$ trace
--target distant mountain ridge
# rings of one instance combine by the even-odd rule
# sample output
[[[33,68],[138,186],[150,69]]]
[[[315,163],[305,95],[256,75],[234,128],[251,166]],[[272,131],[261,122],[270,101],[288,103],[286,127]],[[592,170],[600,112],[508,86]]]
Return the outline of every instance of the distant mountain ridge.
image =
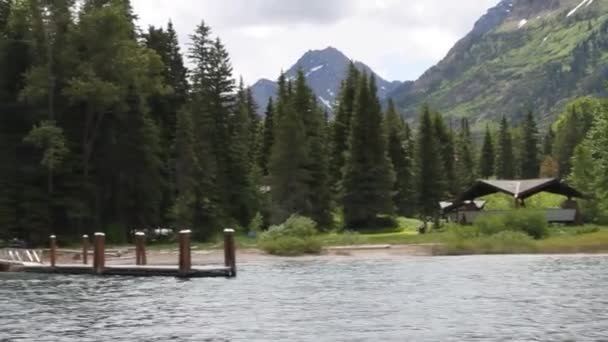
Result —
[[[388,95],[407,118],[416,118],[421,104],[426,102],[447,115],[469,118],[479,128],[503,115],[515,121],[520,121],[526,106],[532,108],[545,125],[561,110],[566,102],[574,97],[593,94],[605,94],[604,84],[608,77],[608,0],[504,0],[490,10],[476,22],[472,31],[459,41],[437,65],[431,68],[413,83],[404,83]]]
[[[303,55],[285,74],[288,79],[295,79],[300,68],[305,73],[308,84],[316,95],[319,103],[324,105],[327,110],[331,112],[334,104],[339,93],[341,83],[346,75],[348,67],[351,61],[347,56],[335,48],[329,47],[322,50],[310,50]],[[265,109],[268,99],[275,96],[278,88],[277,82],[266,79],[260,79],[251,87],[254,100],[258,106],[258,112],[262,115]],[[371,68],[362,62],[354,61],[356,67],[360,70],[365,72],[374,74],[377,80],[378,92],[379,97],[383,99],[390,93],[403,83],[398,81],[390,82],[377,75]]]

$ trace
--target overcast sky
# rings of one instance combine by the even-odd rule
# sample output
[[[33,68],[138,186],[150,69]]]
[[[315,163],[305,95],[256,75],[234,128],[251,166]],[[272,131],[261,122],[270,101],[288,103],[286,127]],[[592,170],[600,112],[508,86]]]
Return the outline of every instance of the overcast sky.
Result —
[[[171,19],[179,34],[182,46],[186,48],[189,43],[189,36],[200,21],[204,20],[223,41],[230,53],[236,76],[242,75],[247,83],[253,83],[260,78],[276,78],[281,69],[289,69],[306,50],[322,49],[328,46],[336,47],[351,58],[366,63],[387,80],[414,80],[444,56],[456,41],[472,29],[474,22],[500,0],[132,0],[142,30],[149,25],[163,25]]]

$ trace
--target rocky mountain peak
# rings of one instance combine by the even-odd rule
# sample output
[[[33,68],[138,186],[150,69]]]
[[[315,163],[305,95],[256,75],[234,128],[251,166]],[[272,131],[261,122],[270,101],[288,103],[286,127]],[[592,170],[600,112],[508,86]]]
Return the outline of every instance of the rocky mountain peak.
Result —
[[[339,93],[341,84],[346,75],[351,59],[339,50],[330,46],[320,50],[310,50],[305,53],[298,60],[285,74],[288,79],[295,79],[299,70],[303,71],[307,79],[308,84],[316,95],[320,103],[324,105],[329,112],[331,112],[336,101],[336,98]],[[262,114],[269,97],[274,97],[278,87],[276,83],[265,79],[261,79],[252,86],[252,92],[259,109]],[[354,61],[355,65],[358,69],[367,73],[373,73],[377,80],[378,90],[378,94],[381,99],[402,83],[400,82],[390,82],[377,75],[370,67],[363,63]]]

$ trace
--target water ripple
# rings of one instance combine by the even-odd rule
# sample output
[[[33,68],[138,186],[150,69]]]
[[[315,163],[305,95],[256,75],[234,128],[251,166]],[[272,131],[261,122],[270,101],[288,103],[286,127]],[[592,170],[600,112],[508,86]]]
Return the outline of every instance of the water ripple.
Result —
[[[472,256],[447,258],[440,257],[366,261],[346,259],[284,262],[242,266],[237,279],[199,279],[187,281],[170,278],[136,278],[0,274],[0,341],[330,341],[608,341],[608,256]]]

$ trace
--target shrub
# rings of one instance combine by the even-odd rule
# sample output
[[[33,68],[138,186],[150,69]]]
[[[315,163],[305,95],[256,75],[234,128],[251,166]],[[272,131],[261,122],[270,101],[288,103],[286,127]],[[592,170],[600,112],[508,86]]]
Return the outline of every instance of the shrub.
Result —
[[[505,214],[505,225],[508,227],[513,227],[513,230],[524,232],[536,239],[540,239],[548,235],[548,224],[546,220],[545,214],[541,211],[513,210],[515,211],[510,211]]]
[[[481,215],[475,220],[474,224],[483,235],[493,235],[505,231],[518,231],[523,232],[536,239],[540,239],[548,235],[548,224],[542,211],[526,210],[512,210],[502,213]]]
[[[271,254],[280,255],[293,256],[305,254],[313,254],[321,252],[321,243],[317,237],[316,223],[310,218],[293,215],[282,224],[270,227],[269,230],[261,234],[258,244],[265,251]]]
[[[248,228],[249,232],[258,233],[260,232],[262,228],[264,223],[264,219],[263,215],[259,212],[257,212],[255,216],[254,216],[249,224]]]

